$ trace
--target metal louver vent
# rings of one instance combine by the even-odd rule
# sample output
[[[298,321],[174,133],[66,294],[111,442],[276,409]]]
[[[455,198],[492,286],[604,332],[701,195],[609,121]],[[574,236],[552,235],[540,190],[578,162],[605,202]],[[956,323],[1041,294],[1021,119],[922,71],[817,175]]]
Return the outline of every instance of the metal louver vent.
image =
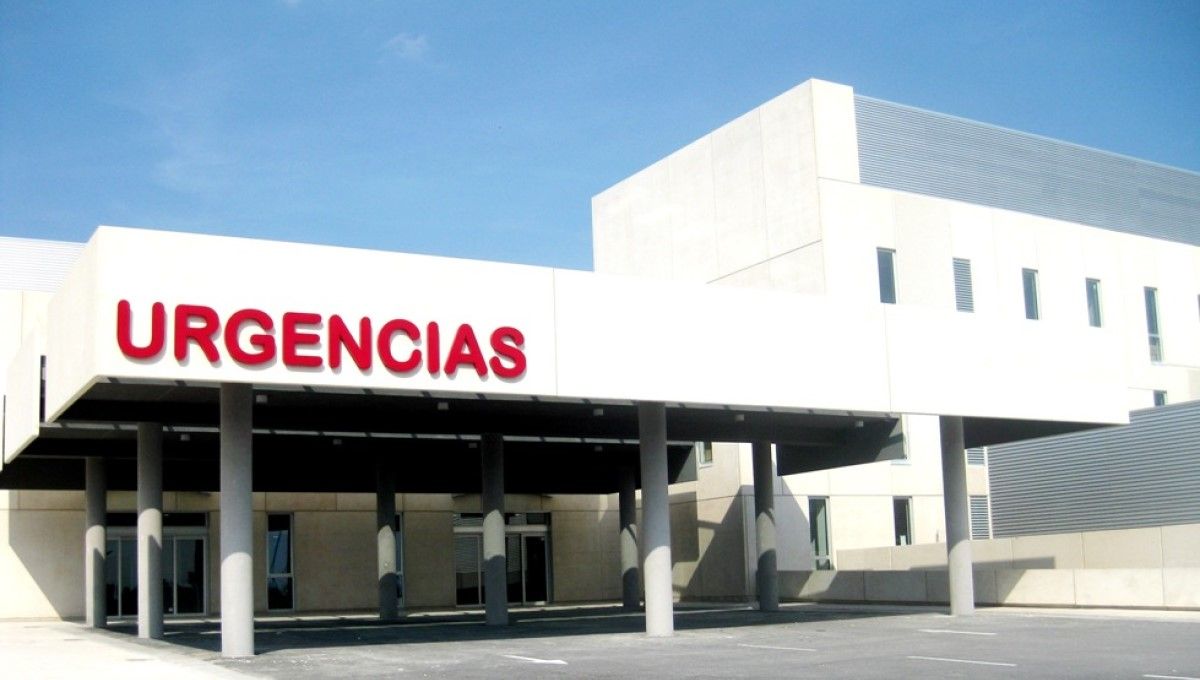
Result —
[[[988,498],[987,496],[973,496],[969,497],[969,506],[971,537],[972,540],[982,540],[991,538],[990,528]]]
[[[974,312],[973,293],[970,259],[953,258],[953,267],[956,310],[964,312]]]
[[[966,455],[967,463],[973,465],[986,465],[986,448],[984,447],[966,448]]]

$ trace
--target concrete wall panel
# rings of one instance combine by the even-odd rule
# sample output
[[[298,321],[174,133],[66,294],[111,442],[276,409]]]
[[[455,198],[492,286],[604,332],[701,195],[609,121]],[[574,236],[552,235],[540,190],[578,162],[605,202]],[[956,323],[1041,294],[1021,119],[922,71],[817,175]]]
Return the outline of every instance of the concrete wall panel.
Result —
[[[1163,573],[1162,569],[1074,569],[1075,585],[1075,604],[1082,606],[1109,606],[1160,607],[1164,605],[1164,594]]]
[[[1026,570],[997,570],[996,575],[997,600],[1006,604],[1027,605],[1069,606],[1075,605],[1075,570],[1028,569]]]
[[[1148,528],[1087,532],[1082,534],[1083,539],[1084,567],[1088,569],[1132,568],[1151,568],[1162,567],[1162,534],[1160,528]]]
[[[1167,568],[1162,570],[1164,605],[1168,607],[1195,608],[1200,608],[1200,568]]]
[[[1162,552],[1163,568],[1187,568],[1200,567],[1200,523],[1183,525],[1165,526],[1161,528]]]
[[[375,518],[374,512],[338,512],[294,511],[294,561],[296,609],[306,611],[314,611],[374,608],[377,604]]]
[[[10,510],[0,510],[0,585],[0,618],[74,618],[83,616],[83,539],[84,525],[83,512],[74,510]]]
[[[453,512],[431,512],[410,510],[405,513],[404,547],[406,603],[407,607],[442,607],[453,606],[456,602],[453,533]]]

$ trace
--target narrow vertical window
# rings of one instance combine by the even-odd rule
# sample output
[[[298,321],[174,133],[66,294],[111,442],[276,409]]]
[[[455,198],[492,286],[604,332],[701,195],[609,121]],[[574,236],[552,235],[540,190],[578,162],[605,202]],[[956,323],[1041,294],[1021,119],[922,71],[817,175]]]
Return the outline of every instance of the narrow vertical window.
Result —
[[[893,499],[894,517],[894,531],[895,545],[899,546],[912,545],[912,533],[911,510],[912,501],[911,497],[897,497]]]
[[[701,466],[707,466],[712,464],[714,459],[713,454],[713,444],[710,442],[695,442],[695,449],[697,456],[697,463]]]
[[[895,251],[890,249],[878,248],[877,253],[878,275],[879,281],[880,303],[895,304],[897,300],[894,261]]]
[[[1022,270],[1022,277],[1024,296],[1025,319],[1036,320],[1040,318],[1039,310],[1038,289],[1038,274],[1037,270],[1027,268]]]
[[[824,497],[809,497],[809,518],[810,538],[815,570],[829,570],[833,568],[831,559],[828,510],[828,499]]]
[[[292,569],[292,546],[291,535],[292,517],[288,514],[269,514],[267,518],[268,525],[267,542],[267,569],[268,575],[267,584],[268,610],[287,610],[294,609],[294,575]]]
[[[404,596],[404,526],[402,514],[396,514],[393,519],[393,523],[392,527],[394,536],[395,552],[395,566],[397,593],[397,597],[400,607],[403,608],[405,603]]]
[[[972,275],[970,259],[953,258],[953,269],[955,293],[955,302],[957,311],[966,312],[974,312]]]
[[[1102,320],[1100,290],[1100,280],[1090,278],[1086,280],[1086,295],[1089,326],[1098,328],[1102,326]]]
[[[1165,406],[1167,403],[1167,392],[1162,390],[1155,390],[1153,393],[1153,403],[1155,407]]]
[[[1150,358],[1153,363],[1160,363],[1163,359],[1163,352],[1157,305],[1157,289],[1152,287],[1144,287],[1144,293]]]

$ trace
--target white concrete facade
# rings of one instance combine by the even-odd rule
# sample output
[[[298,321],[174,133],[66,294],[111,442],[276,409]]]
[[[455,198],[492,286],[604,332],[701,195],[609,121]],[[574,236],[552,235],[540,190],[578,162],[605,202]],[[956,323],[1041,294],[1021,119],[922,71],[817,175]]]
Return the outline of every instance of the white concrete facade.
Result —
[[[1150,407],[1158,390],[1172,403],[1200,399],[1200,248],[1012,211],[864,185],[859,180],[854,91],[848,86],[812,79],[743,115],[602,192],[593,199],[593,242],[596,271],[736,287],[806,293],[852,307],[869,304],[931,316],[916,337],[888,336],[889,345],[906,353],[942,357],[957,372],[988,364],[993,356],[975,346],[946,343],[933,317],[955,309],[954,258],[970,259],[975,312],[958,315],[999,322],[1016,320],[1023,332],[1036,334],[1049,327],[1080,329],[1120,346],[1120,372],[1129,409]],[[894,545],[893,500],[909,497],[912,542],[922,544],[945,542],[937,419],[916,414],[903,417],[907,460],[787,476],[776,480],[776,512],[782,528],[777,539],[781,571],[805,571],[814,568],[808,529],[808,499],[827,498],[832,551]],[[714,519],[704,505],[715,503],[744,519],[750,517],[750,447],[714,446],[717,459],[696,484],[697,522],[702,526]],[[1156,287],[1164,354],[1162,362],[1150,361],[1143,288]],[[894,251],[896,305],[881,305],[876,255],[878,248]],[[1038,271],[1040,319],[1024,319],[1022,272],[1026,267]],[[924,372],[917,364],[893,362],[891,366],[945,394],[951,388],[940,383],[951,371]],[[1102,327],[1089,327],[1085,279],[1100,280]],[[677,566],[677,589],[691,593],[705,560],[702,550],[690,565]],[[968,494],[988,495],[986,466],[969,465]],[[1045,358],[1052,349],[1027,335],[1018,350],[1031,363]],[[1026,392],[1021,381],[978,377],[985,391]],[[753,555],[753,527],[745,525],[746,555]],[[853,334],[853,329],[819,327],[821,332]],[[747,559],[744,582],[753,583],[753,564]],[[725,455],[737,459],[733,467],[720,460]]]

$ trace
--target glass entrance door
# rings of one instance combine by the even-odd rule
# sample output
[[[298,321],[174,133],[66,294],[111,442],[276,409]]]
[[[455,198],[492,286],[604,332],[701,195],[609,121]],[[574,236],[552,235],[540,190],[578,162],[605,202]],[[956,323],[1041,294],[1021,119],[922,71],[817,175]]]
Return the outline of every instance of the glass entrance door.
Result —
[[[163,614],[204,614],[206,606],[205,573],[206,538],[198,536],[165,536],[163,540],[162,563]],[[118,535],[107,540],[106,553],[106,581],[107,613],[112,616],[133,616],[137,614],[137,546],[135,537]]]
[[[163,569],[164,587],[171,590],[164,592],[164,605],[165,613],[185,614],[202,614],[205,610],[204,564],[205,560],[205,539],[197,537],[176,537],[165,540],[163,559]]]
[[[525,604],[540,603],[548,602],[548,560],[546,535],[526,534],[522,538],[524,572],[523,576],[524,590],[524,600]]]
[[[520,525],[508,527],[505,538],[506,586],[507,602],[517,605],[548,602],[550,572],[547,533],[546,525]],[[456,528],[454,538],[454,554],[456,589],[456,603],[460,606],[477,606],[483,603],[486,595],[483,580],[482,537],[480,528],[468,523],[470,517]]]

